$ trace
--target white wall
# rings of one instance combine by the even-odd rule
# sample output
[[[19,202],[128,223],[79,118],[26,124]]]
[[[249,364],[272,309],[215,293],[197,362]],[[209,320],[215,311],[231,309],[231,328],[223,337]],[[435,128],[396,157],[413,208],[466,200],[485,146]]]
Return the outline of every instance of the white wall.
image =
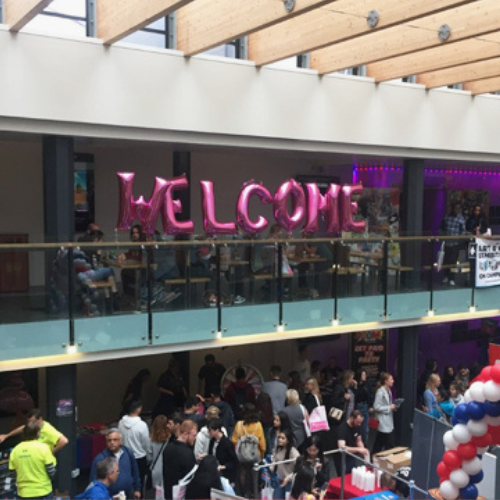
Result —
[[[492,96],[472,98],[468,93],[444,90],[427,91],[421,86],[394,83],[374,84],[372,80],[334,75],[319,77],[312,71],[257,68],[251,63],[203,56],[188,59],[172,51],[119,45],[106,48],[96,40],[68,40],[20,32],[14,35],[0,26],[0,130],[48,132],[73,135],[191,141],[209,144],[248,144],[272,147],[280,141],[291,149],[338,150],[357,152],[398,151],[407,155],[423,155],[458,158],[460,153],[467,153],[469,158],[498,160],[500,148],[496,133],[500,108],[500,98]]]

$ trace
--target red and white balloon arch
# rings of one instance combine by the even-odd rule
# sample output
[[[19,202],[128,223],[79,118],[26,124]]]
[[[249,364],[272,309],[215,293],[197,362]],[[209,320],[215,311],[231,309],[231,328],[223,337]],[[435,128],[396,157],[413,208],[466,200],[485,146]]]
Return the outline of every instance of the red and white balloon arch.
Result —
[[[443,438],[445,449],[442,461],[437,465],[437,470],[440,480],[440,493],[447,500],[454,500],[458,498],[465,500],[475,500],[478,496],[477,484],[483,480],[482,461],[482,456],[493,442],[492,433],[496,427],[500,427],[500,365],[486,366],[465,393],[465,402],[456,406],[452,419],[453,429],[446,432]]]

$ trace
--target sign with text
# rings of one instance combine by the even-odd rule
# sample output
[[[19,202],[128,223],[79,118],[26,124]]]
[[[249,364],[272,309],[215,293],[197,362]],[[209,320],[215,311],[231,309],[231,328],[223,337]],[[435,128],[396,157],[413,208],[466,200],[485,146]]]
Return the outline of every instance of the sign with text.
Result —
[[[500,285],[500,240],[476,238],[476,287],[486,287]]]
[[[387,370],[387,332],[384,330],[371,330],[373,331],[357,332],[351,335],[351,366],[354,373],[360,368],[366,369],[368,378],[378,378],[381,372]]]

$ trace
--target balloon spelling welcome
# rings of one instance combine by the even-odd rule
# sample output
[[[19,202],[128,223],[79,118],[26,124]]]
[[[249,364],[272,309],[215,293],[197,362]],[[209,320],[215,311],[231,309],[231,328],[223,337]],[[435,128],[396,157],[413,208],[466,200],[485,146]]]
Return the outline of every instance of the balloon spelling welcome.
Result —
[[[483,477],[482,464],[482,456],[492,442],[491,428],[500,426],[500,365],[486,366],[478,378],[465,393],[465,402],[456,406],[452,420],[453,430],[447,431],[442,438],[446,449],[443,459],[437,466],[437,470],[440,480],[440,491],[445,500],[454,500],[459,497],[465,500],[475,500],[478,496],[478,490],[476,484],[482,481]]]
[[[290,179],[280,185],[273,196],[263,185],[252,181],[244,184],[239,193],[236,208],[236,218],[238,226],[245,232],[253,235],[263,232],[269,224],[268,220],[260,214],[256,221],[249,218],[249,203],[252,196],[256,196],[262,204],[272,204],[275,221],[289,233],[303,224],[303,232],[312,233],[318,230],[318,215],[325,216],[327,225],[326,231],[330,234],[338,233],[341,227],[344,231],[363,232],[365,228],[365,221],[354,221],[353,217],[357,212],[357,203],[352,200],[353,195],[362,193],[362,184],[340,186],[332,183],[323,196],[315,183],[305,183],[306,192],[296,180]],[[171,179],[155,178],[155,184],[148,203],[142,195],[135,201],[133,194],[133,182],[135,173],[117,173],[119,184],[119,212],[117,230],[129,230],[136,219],[140,222],[145,234],[154,234],[158,218],[161,214],[163,229],[166,234],[193,234],[194,226],[193,221],[178,221],[175,215],[182,212],[181,202],[173,197],[173,192],[189,188],[185,175]],[[202,179],[200,183],[202,202],[204,231],[211,236],[217,234],[236,234],[237,226],[235,222],[218,222],[215,216],[215,199],[212,181]]]

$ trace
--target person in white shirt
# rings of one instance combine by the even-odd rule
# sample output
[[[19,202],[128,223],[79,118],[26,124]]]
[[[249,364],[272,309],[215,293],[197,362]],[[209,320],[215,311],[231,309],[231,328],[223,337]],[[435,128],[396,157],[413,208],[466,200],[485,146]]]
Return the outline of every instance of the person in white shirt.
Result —
[[[138,465],[141,481],[143,480],[147,472],[147,454],[150,447],[150,438],[149,429],[146,423],[141,419],[140,415],[142,411],[142,401],[134,401],[130,404],[128,416],[126,414],[119,422],[118,427],[122,437],[123,444],[132,450]]]

